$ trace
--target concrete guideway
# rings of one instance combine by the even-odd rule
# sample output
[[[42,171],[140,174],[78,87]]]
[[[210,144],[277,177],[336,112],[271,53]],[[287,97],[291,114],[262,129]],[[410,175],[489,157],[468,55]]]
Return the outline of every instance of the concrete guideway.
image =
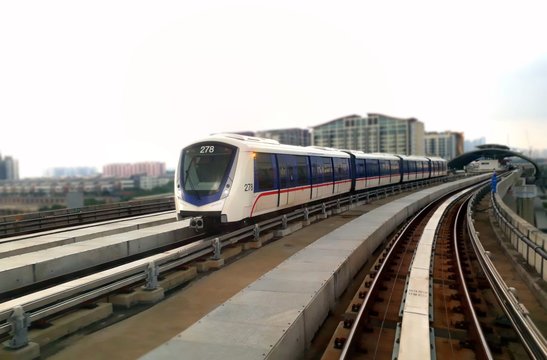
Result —
[[[490,175],[482,175],[420,191],[382,206],[352,221],[324,236],[288,259],[237,294],[179,335],[145,355],[142,359],[163,359],[172,358],[182,354],[193,359],[232,358],[245,359],[267,358],[274,359],[300,358],[324,320],[352,278],[381,242],[407,218],[428,203],[454,189],[486,179]]]
[[[184,221],[163,223],[159,225],[142,227],[138,224],[129,225],[138,229],[124,232],[112,235],[95,237],[89,234],[89,229],[78,230],[81,236],[78,241],[46,249],[3,258],[0,264],[0,293],[9,291],[84,269],[144,252],[161,246],[170,244],[195,232],[187,229],[188,224]],[[48,239],[54,242],[60,240],[47,236]],[[39,243],[41,238],[36,238],[34,242]]]
[[[7,238],[0,240],[0,259],[8,257],[64,245],[125,232],[163,224],[175,221],[175,215],[171,212],[167,214],[138,216],[134,218],[98,223],[93,226],[88,225],[78,226],[61,230],[48,231],[42,234],[34,235],[23,235]]]

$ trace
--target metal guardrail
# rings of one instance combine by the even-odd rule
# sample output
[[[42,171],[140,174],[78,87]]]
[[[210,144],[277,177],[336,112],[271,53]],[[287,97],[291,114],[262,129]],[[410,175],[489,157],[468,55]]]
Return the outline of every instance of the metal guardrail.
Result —
[[[508,237],[515,248],[525,258],[527,263],[537,271],[543,279],[547,281],[547,252],[545,249],[545,240],[547,237],[542,234],[540,230],[533,228],[531,224],[527,226],[526,233],[519,229],[518,223],[515,219],[518,218],[518,215],[509,210],[506,205],[499,204],[498,195],[491,193],[491,203],[494,216],[504,234]],[[537,242],[530,237],[534,234]],[[511,178],[507,178],[503,181],[511,181]],[[500,189],[501,182],[497,188]],[[525,220],[519,220],[522,222]],[[517,226],[514,225],[517,222]]]
[[[101,221],[111,220],[140,215],[144,215],[164,211],[175,210],[174,199],[171,195],[170,197],[115,203],[104,205],[90,206],[81,208],[57,210],[0,217],[0,238],[11,236],[29,234],[35,232],[50,230],[71,226],[89,224]]]
[[[472,216],[474,207],[481,197],[486,195],[491,188],[488,184],[479,192],[471,198],[468,204],[467,215],[467,226],[469,235],[480,265],[497,298],[500,305],[512,323],[524,346],[532,358],[537,359],[547,359],[547,342],[541,332],[537,329],[524,305],[520,303],[513,292],[514,290],[507,286],[491,261],[483,247],[473,224]]]

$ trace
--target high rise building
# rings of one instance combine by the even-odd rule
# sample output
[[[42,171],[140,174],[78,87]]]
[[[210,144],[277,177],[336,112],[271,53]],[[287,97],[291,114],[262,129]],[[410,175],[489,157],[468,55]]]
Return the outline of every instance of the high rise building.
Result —
[[[255,136],[276,140],[283,144],[305,146],[309,146],[311,143],[311,135],[309,129],[293,128],[287,129],[267,130],[261,131],[257,131]]]
[[[368,153],[377,152],[411,155],[425,155],[424,140],[424,123],[413,118],[403,119],[370,112],[366,118],[356,115],[352,115],[336,119],[320,125],[313,127],[312,145],[344,149],[361,150]]]
[[[19,168],[18,161],[10,156],[3,157],[0,153],[0,180],[19,180]]]
[[[425,154],[431,156],[438,156],[447,160],[451,160],[460,155],[463,154],[464,148],[464,142],[463,133],[447,131],[443,132],[427,132],[425,135]]]

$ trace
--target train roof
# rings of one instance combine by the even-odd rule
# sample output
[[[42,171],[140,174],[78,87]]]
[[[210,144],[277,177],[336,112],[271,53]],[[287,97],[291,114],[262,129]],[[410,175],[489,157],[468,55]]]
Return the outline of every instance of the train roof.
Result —
[[[440,157],[434,156],[427,156],[427,158],[433,161],[449,162],[445,159]]]
[[[415,155],[397,155],[404,160],[419,161],[428,161],[429,159],[428,157]]]
[[[214,134],[187,145],[188,146],[199,143],[203,143],[209,141],[223,142],[237,147],[245,151],[269,152],[283,154],[291,154],[315,156],[334,156],[344,158],[350,158],[348,154],[336,149],[326,148],[305,147],[292,145],[281,144],[275,140],[238,134],[222,133],[220,134]]]
[[[400,158],[392,154],[382,153],[366,153],[362,151],[358,150],[341,150],[343,151],[351,154],[355,156],[356,158],[361,159],[372,159],[391,160],[400,160]]]

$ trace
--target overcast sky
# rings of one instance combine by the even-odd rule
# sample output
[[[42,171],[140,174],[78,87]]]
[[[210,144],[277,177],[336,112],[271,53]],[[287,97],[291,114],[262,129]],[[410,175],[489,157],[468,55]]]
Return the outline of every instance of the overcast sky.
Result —
[[[174,169],[180,149],[188,143],[213,132],[274,129],[289,127],[309,127],[346,115],[376,112],[399,117],[415,117],[425,123],[426,131],[461,131],[467,140],[485,136],[487,141],[528,149],[547,148],[547,4],[543,2],[460,1],[449,4],[437,1],[203,1],[4,1],[0,2],[0,154],[18,158],[22,177],[41,176],[46,168],[57,166],[93,166],[102,172],[102,165],[113,162],[163,161]]]

